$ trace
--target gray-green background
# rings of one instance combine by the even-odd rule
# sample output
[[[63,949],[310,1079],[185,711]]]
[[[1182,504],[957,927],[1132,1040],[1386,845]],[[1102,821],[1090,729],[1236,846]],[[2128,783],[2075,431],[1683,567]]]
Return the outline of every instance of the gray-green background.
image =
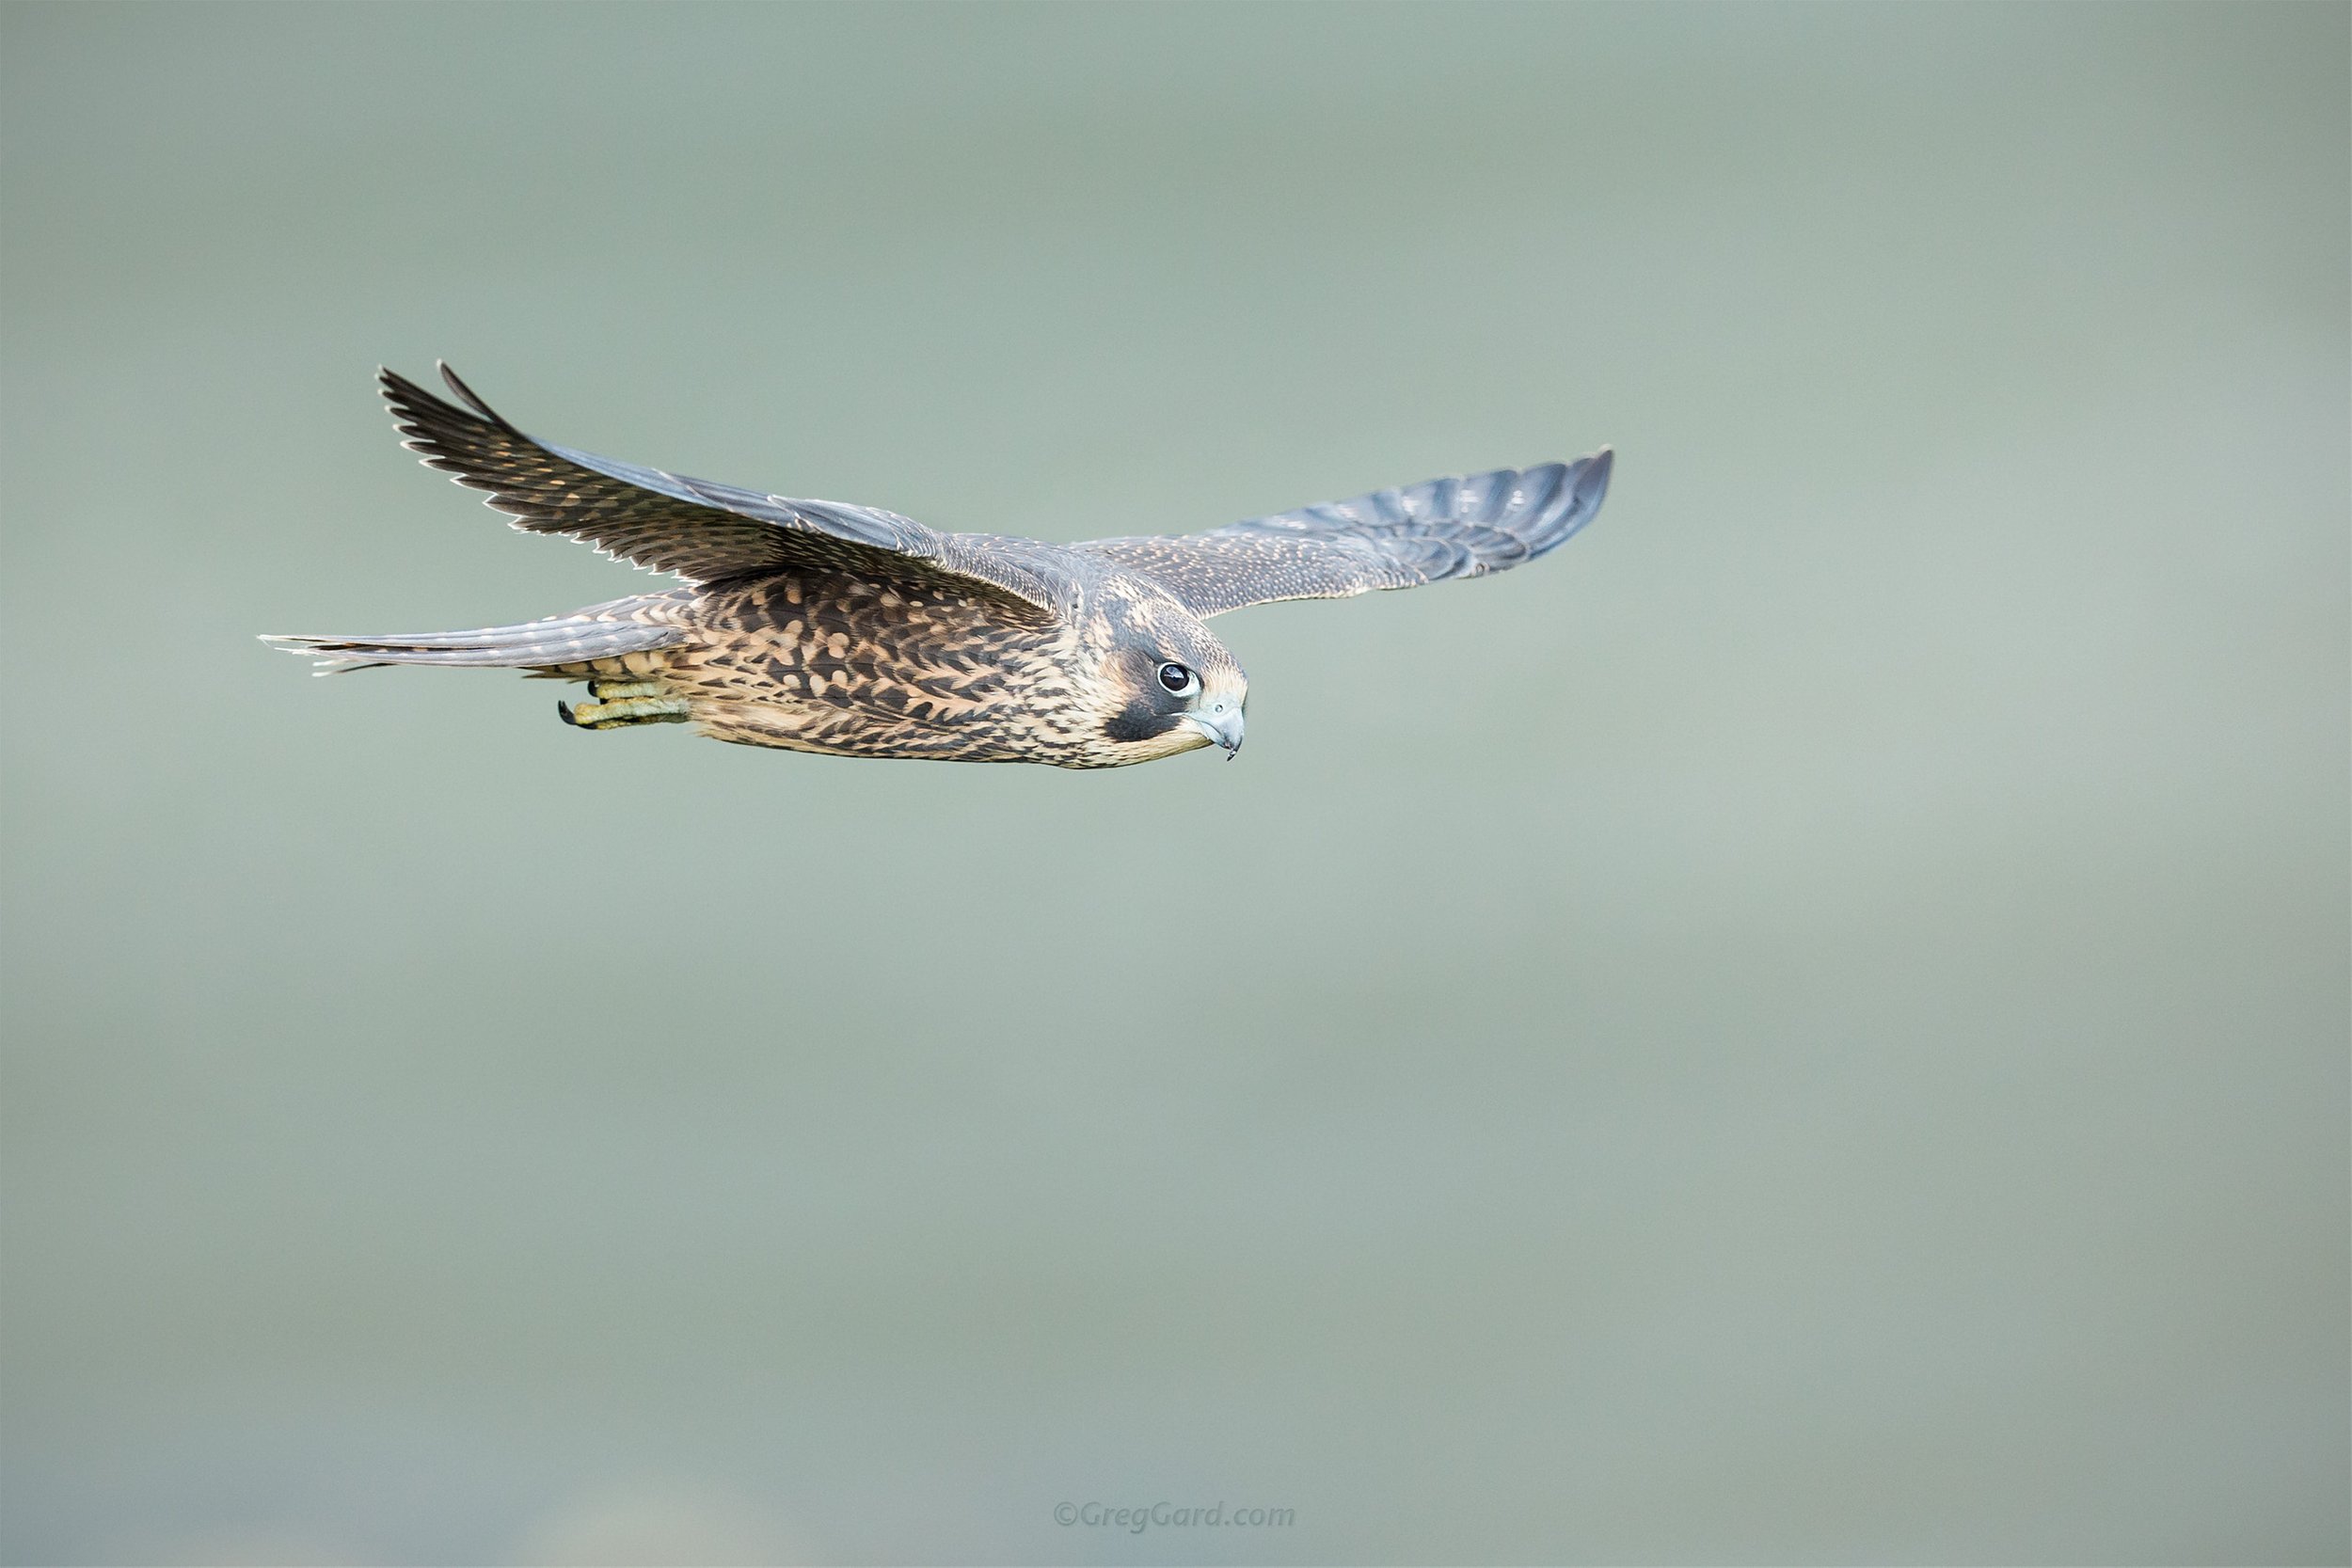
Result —
[[[10,8],[5,12],[6,1015],[0,1544],[10,1560],[1921,1560],[2343,1562],[2347,1549],[2347,9],[2344,6],[2033,8]],[[460,626],[561,610],[647,581],[573,546],[522,536],[398,451],[367,376],[440,355],[534,432],[686,472],[1053,539],[1189,528],[1431,474],[1619,448],[1616,491],[1589,533],[1507,578],[1219,621],[1254,679],[1249,749],[1108,774],[834,761],[558,725],[550,689],[499,675],[389,671],[316,682],[252,633]],[[1057,1503],[1292,1508],[1282,1529],[1061,1528]]]

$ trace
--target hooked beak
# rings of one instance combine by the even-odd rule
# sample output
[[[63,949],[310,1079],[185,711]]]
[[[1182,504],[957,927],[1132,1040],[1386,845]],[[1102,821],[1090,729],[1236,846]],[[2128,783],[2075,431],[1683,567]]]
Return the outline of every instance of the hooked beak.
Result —
[[[1207,712],[1186,712],[1180,717],[1200,731],[1214,744],[1223,749],[1230,760],[1236,755],[1243,742],[1245,730],[1244,715],[1239,705],[1219,705],[1221,711]]]

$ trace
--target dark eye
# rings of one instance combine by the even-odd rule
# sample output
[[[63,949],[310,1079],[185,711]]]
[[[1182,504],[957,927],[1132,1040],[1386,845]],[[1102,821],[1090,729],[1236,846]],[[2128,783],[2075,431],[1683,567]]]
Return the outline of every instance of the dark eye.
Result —
[[[1199,684],[1193,672],[1180,663],[1169,662],[1159,665],[1157,678],[1166,689],[1176,695],[1186,695],[1198,689]]]

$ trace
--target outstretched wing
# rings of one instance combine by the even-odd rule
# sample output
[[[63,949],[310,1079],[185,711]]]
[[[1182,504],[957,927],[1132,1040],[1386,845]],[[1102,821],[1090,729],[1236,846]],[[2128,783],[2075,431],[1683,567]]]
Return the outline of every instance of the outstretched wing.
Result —
[[[614,557],[695,583],[794,569],[837,569],[923,580],[953,580],[961,590],[1001,598],[1021,614],[1057,613],[1070,597],[1068,584],[1041,558],[984,536],[944,534],[887,511],[842,503],[774,497],[600,457],[529,437],[495,412],[444,364],[438,369],[462,408],[388,370],[378,371],[381,387],[409,448],[465,485],[487,492],[487,504],[511,515],[519,529],[580,539]]]
[[[1202,617],[1255,604],[1288,599],[1347,596],[1507,570],[1556,548],[1596,515],[1605,495],[1613,455],[1606,449],[1572,463],[1443,479],[1248,520],[1200,534],[1107,539],[1074,546],[1154,578]]]

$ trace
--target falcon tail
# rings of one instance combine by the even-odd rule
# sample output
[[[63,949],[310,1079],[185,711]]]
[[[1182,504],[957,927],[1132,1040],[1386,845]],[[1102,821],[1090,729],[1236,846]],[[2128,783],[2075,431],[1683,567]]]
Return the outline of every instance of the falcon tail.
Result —
[[[584,613],[510,626],[435,633],[355,636],[266,635],[260,639],[275,648],[317,658],[321,675],[379,665],[408,664],[489,668],[533,669],[580,663],[663,648],[687,641],[691,633],[675,626],[606,618]]]

